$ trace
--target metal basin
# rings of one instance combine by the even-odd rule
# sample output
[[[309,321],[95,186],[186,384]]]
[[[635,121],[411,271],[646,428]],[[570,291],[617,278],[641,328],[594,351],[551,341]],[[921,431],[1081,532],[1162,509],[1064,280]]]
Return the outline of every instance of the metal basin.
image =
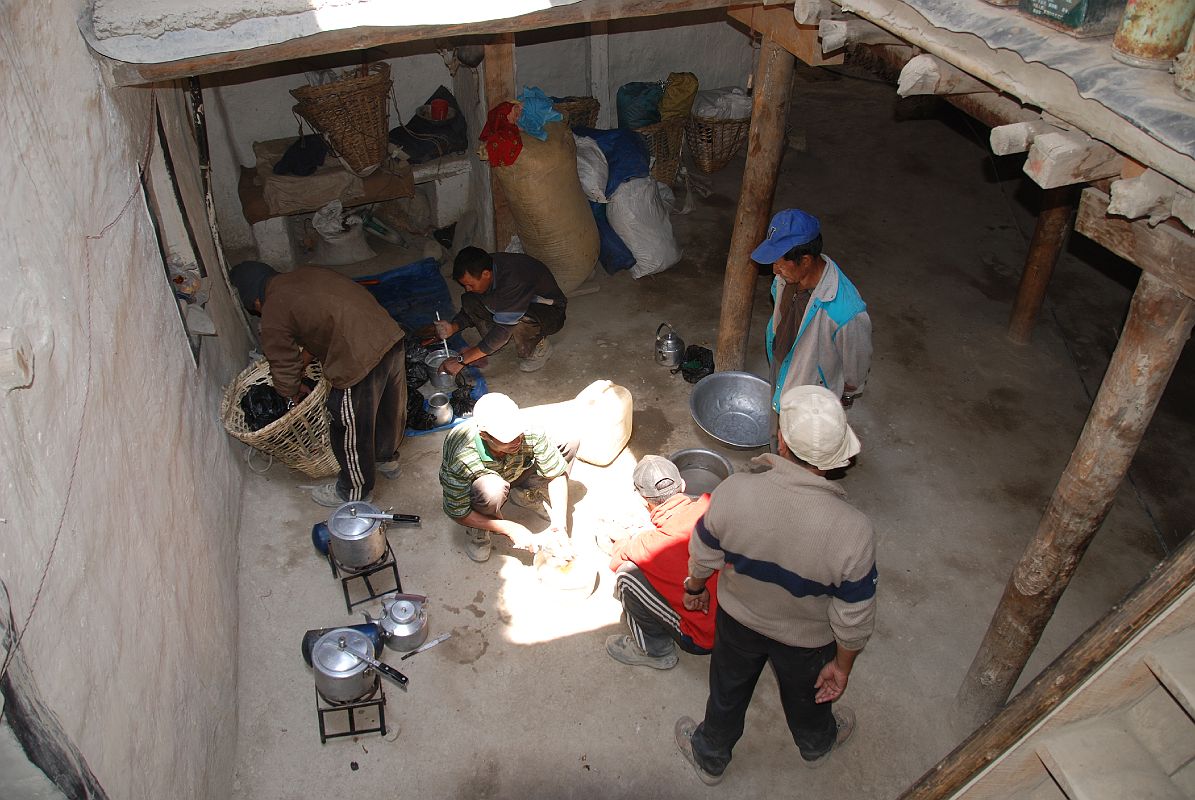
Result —
[[[676,465],[685,484],[685,493],[694,497],[712,492],[714,488],[733,473],[733,467],[725,457],[711,450],[698,448],[679,450],[670,456],[669,460]]]
[[[732,446],[747,448],[761,447],[769,444],[771,387],[767,381],[751,373],[735,371],[714,372],[695,383],[690,398],[690,408],[693,418],[705,432],[719,441]]]

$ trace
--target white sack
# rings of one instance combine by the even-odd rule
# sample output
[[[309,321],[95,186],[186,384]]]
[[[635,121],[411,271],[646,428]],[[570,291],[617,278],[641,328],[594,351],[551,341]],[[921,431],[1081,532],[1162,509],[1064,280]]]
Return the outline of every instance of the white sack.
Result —
[[[593,138],[575,136],[576,143],[578,176],[583,190],[588,199],[595,202],[604,203],[609,202],[604,192],[608,179],[608,164],[604,154]]]
[[[632,278],[637,278],[664,271],[680,260],[682,252],[675,240],[667,207],[661,197],[658,182],[651,178],[636,178],[624,182],[611,198],[607,212],[609,222],[636,258],[636,263],[631,269]]]

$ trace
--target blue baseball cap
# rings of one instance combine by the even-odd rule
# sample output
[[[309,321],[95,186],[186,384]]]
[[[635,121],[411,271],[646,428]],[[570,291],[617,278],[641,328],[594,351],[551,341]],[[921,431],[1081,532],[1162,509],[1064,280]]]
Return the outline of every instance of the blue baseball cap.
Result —
[[[792,248],[813,241],[820,233],[820,224],[817,218],[799,209],[786,209],[776,214],[770,222],[767,237],[751,254],[751,259],[760,264],[771,264],[781,258]]]

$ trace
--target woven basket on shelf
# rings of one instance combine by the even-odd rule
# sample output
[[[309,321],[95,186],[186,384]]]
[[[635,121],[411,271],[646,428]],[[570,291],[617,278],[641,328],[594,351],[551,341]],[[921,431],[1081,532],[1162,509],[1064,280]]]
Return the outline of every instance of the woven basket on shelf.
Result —
[[[657,181],[670,185],[675,181],[680,164],[686,117],[679,116],[650,125],[634,129],[646,139],[649,152],[653,159],[651,174]]]
[[[300,102],[292,109],[324,135],[330,148],[343,159],[349,170],[358,175],[368,175],[386,159],[388,151],[388,97],[391,90],[390,67],[386,62],[378,62],[349,76],[330,83],[314,86],[310,85],[291,90],[291,94]]]
[[[685,140],[690,154],[697,168],[706,173],[711,173],[723,168],[738,151],[746,140],[750,129],[750,118],[736,119],[720,119],[693,116],[688,119],[685,129]]]
[[[563,115],[563,122],[570,127],[577,126],[596,128],[600,109],[600,102],[594,97],[581,97],[571,96],[555,102],[553,107]]]
[[[227,432],[244,443],[313,478],[336,474],[339,468],[330,444],[330,417],[325,405],[330,386],[317,362],[307,366],[306,376],[317,382],[314,390],[283,417],[256,431],[250,430],[246,424],[240,401],[252,385],[272,383],[268,362],[262,359],[249,366],[225,389],[221,407],[221,418]]]

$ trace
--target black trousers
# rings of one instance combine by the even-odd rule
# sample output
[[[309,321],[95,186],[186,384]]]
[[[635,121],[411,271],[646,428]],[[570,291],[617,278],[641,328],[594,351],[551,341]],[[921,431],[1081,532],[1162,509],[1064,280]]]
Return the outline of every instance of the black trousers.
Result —
[[[547,305],[533,302],[528,307],[524,315],[513,328],[511,338],[515,342],[517,354],[521,359],[530,356],[540,340],[561,330],[566,318],[565,308],[558,305]],[[486,336],[495,323],[493,315],[485,305],[481,295],[471,292],[467,292],[462,295],[461,303],[463,312],[482,336]]]
[[[700,765],[711,774],[720,775],[731,760],[731,751],[743,733],[745,715],[759,677],[765,665],[770,662],[778,682],[782,705],[790,731],[803,757],[812,760],[826,753],[832,746],[837,733],[831,703],[816,703],[814,685],[822,667],[836,656],[836,644],[832,642],[820,648],[802,648],[780,643],[741,624],[719,607],[715,625],[715,640],[710,667],[710,692],[704,719],[692,736],[693,751]]]
[[[679,615],[639,568],[632,563],[626,562],[620,566],[615,579],[614,595],[622,604],[625,615],[625,621],[634,641],[649,656],[663,656],[673,652],[673,641],[687,652],[698,655],[708,655],[710,651],[699,646],[687,635],[681,632]]]
[[[375,463],[397,459],[399,447],[405,434],[407,407],[407,390],[405,360],[405,341],[399,341],[361,381],[346,389],[331,388],[326,404],[331,417],[330,434],[332,448],[340,468],[337,487],[341,496],[347,500],[360,500],[368,497],[375,483]]]

